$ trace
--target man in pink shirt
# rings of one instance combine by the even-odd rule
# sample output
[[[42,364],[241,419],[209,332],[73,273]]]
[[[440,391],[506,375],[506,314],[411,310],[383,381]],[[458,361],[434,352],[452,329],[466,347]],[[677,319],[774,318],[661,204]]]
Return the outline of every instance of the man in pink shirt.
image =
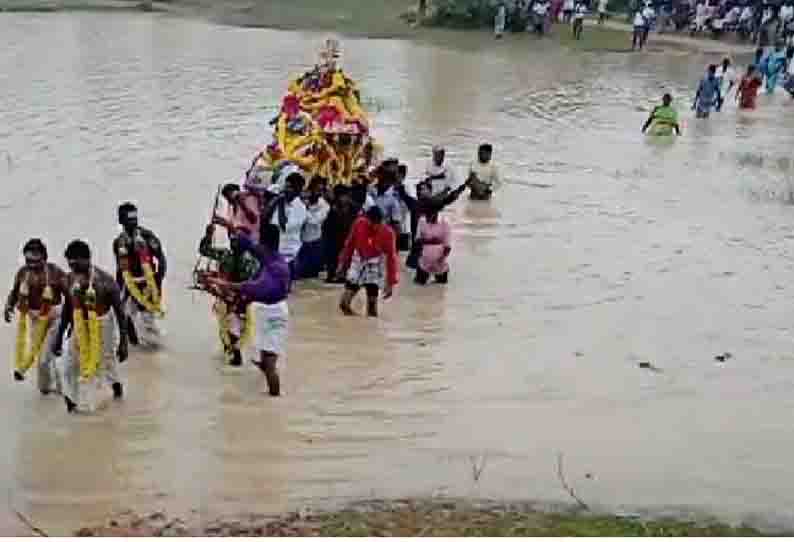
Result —
[[[214,222],[226,228],[230,233],[246,235],[255,242],[259,242],[261,216],[259,195],[250,191],[242,191],[237,184],[229,183],[223,187],[221,192],[229,207],[229,212],[226,218],[216,216]]]

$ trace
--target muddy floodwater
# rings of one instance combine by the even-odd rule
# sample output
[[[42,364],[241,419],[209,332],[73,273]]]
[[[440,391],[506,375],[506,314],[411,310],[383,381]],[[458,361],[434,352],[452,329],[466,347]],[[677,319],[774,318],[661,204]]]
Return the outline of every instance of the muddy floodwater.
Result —
[[[406,161],[414,179],[434,142],[445,142],[461,177],[479,142],[489,140],[508,183],[489,206],[462,199],[448,212],[454,234],[450,285],[416,288],[408,274],[379,321],[343,318],[336,312],[338,289],[315,283],[300,284],[290,300],[291,326],[284,398],[271,401],[256,370],[224,371],[207,297],[186,290],[216,184],[239,178],[254,152],[271,139],[268,122],[290,78],[312,63],[324,35],[226,27],[157,14],[6,14],[0,17],[0,278],[9,287],[26,237],[43,236],[58,263],[66,242],[80,236],[92,243],[99,264],[110,268],[117,202],[131,198],[141,206],[142,223],[160,233],[170,259],[166,346],[157,353],[135,351],[123,369],[129,396],[92,416],[68,416],[60,399],[39,397],[31,382],[16,385],[11,378],[13,327],[0,330],[0,351],[6,353],[7,378],[0,380],[0,488],[8,494],[0,516],[3,533],[25,532],[13,508],[52,532],[64,532],[127,508],[209,516],[250,511],[276,512],[352,499],[441,495],[565,501],[557,474],[557,453],[564,453],[566,478],[583,500],[612,510],[687,509],[714,513],[724,519],[794,524],[794,367],[792,298],[794,275],[794,107],[782,90],[752,113],[738,113],[732,103],[708,122],[696,123],[689,110],[694,82],[713,55],[576,53],[527,39],[494,42],[477,35],[451,35],[442,43],[344,39],[344,66],[360,83],[386,151]],[[686,133],[676,142],[650,141],[639,134],[647,111],[667,89],[675,94]]]

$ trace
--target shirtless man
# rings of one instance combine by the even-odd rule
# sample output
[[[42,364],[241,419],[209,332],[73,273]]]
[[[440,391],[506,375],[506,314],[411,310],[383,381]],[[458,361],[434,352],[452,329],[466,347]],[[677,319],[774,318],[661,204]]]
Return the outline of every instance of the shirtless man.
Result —
[[[89,246],[81,240],[74,240],[68,246],[64,254],[71,272],[66,277],[66,295],[58,329],[52,347],[53,355],[58,356],[62,355],[64,335],[68,327],[72,327],[69,362],[65,372],[65,385],[64,396],[68,411],[73,413],[79,402],[80,385],[91,381],[98,376],[111,384],[114,398],[119,399],[123,396],[123,387],[117,372],[117,362],[123,363],[128,357],[127,320],[122,307],[119,288],[112,276],[91,263],[91,252]],[[80,335],[87,334],[86,344],[96,340],[92,335],[90,320],[95,311],[99,325],[99,336],[100,350],[96,370],[86,369],[91,356],[90,352],[81,352]],[[81,331],[75,328],[81,323],[74,316],[79,310],[82,316],[80,320],[86,324]],[[116,323],[109,313],[112,309]],[[118,346],[116,349],[117,327],[118,331]]]
[[[118,220],[124,231],[113,241],[113,250],[117,265],[116,281],[121,291],[122,303],[126,315],[130,342],[136,346],[139,342],[138,329],[144,331],[149,342],[154,342],[154,338],[160,335],[156,320],[161,314],[162,285],[167,271],[167,262],[161,242],[153,232],[139,225],[137,208],[134,204],[127,202],[118,207]],[[148,284],[147,276],[149,272],[153,273],[154,285]],[[125,271],[129,271],[129,275],[125,278]]]
[[[63,300],[67,274],[55,264],[48,262],[47,248],[41,240],[33,238],[26,242],[22,250],[26,264],[18,270],[4,309],[4,318],[7,323],[11,323],[15,309],[18,313],[20,332],[24,338],[17,346],[14,380],[23,381],[26,373],[34,363],[38,363],[38,387],[41,393],[46,395],[58,388],[53,381],[55,357],[52,353],[51,343],[55,337]]]

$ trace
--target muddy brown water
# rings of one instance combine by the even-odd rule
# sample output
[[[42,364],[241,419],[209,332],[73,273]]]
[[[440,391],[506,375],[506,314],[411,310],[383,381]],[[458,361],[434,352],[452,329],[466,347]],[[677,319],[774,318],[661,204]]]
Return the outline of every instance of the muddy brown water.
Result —
[[[129,198],[140,203],[143,223],[160,233],[170,257],[166,348],[156,353],[135,352],[125,368],[129,397],[92,416],[68,416],[58,398],[41,399],[31,385],[2,380],[0,485],[9,495],[0,522],[4,533],[25,532],[10,510],[17,509],[49,531],[64,532],[127,508],[213,515],[250,511],[273,512],[358,498],[437,495],[564,500],[556,472],[556,453],[564,453],[566,476],[583,500],[611,509],[690,509],[712,512],[727,520],[751,519],[793,525],[794,375],[790,306],[794,233],[791,157],[794,107],[785,96],[761,97],[759,111],[742,115],[732,106],[708,122],[696,123],[688,110],[694,81],[713,56],[572,53],[525,39],[500,42],[451,33],[446,43],[345,39],[344,66],[361,82],[382,142],[416,172],[423,166],[432,142],[445,142],[461,175],[481,140],[491,141],[508,184],[490,206],[461,201],[448,213],[455,230],[449,287],[414,287],[408,274],[379,321],[343,318],[335,311],[338,289],[302,283],[290,301],[292,316],[284,399],[268,400],[255,370],[223,372],[207,298],[186,289],[216,183],[238,178],[254,152],[269,139],[267,123],[288,79],[313,62],[322,34],[231,28],[156,14],[5,14],[0,20],[1,273],[9,287],[24,238],[41,234],[58,262],[65,243],[79,235],[93,244],[99,264],[110,267],[116,203]],[[638,134],[645,115],[665,89],[676,94],[686,133],[675,143],[646,140]],[[0,348],[10,366],[13,329],[0,331]],[[472,462],[486,462],[475,484]],[[715,354],[733,353],[725,364],[714,363]],[[638,368],[647,361],[661,372]]]

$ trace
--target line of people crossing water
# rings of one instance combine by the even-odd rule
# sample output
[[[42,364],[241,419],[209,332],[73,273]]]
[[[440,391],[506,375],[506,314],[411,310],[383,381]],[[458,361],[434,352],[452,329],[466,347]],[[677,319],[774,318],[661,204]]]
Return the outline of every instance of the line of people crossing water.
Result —
[[[734,100],[738,109],[748,111],[756,109],[758,96],[764,87],[766,95],[773,95],[777,87],[782,86],[794,100],[794,47],[789,47],[784,50],[783,43],[770,48],[759,48],[756,52],[754,61],[747,66],[743,76],[739,78],[729,58],[724,58],[721,65],[712,64],[707,67],[704,77],[698,82],[692,106],[696,119],[708,119],[712,112],[720,112],[731,93],[735,89]],[[673,106],[673,96],[667,92],[662,99],[662,104],[652,110],[641,130],[643,133],[665,136],[682,134],[677,110]]]
[[[380,298],[391,297],[400,275],[399,251],[407,254],[406,268],[414,270],[416,285],[426,285],[432,277],[443,286],[450,278],[451,228],[441,212],[469,189],[472,200],[489,200],[501,184],[491,145],[482,144],[464,182],[460,182],[441,145],[433,148],[433,155],[414,189],[406,185],[407,167],[395,159],[382,160],[374,170],[349,185],[339,184],[329,189],[327,180],[316,176],[308,180],[300,168],[289,162],[271,173],[254,164],[247,170],[242,186],[229,183],[219,189],[211,219],[198,246],[199,259],[194,270],[194,287],[211,294],[219,337],[229,365],[240,367],[247,357],[264,375],[270,396],[282,394],[278,363],[286,352],[289,320],[288,295],[298,281],[323,277],[327,283],[343,285],[339,306],[342,314],[353,315],[355,294],[366,292],[366,315],[377,318]],[[18,322],[13,380],[25,382],[32,367],[37,365],[37,386],[42,395],[61,394],[69,412],[96,410],[102,392],[119,400],[126,394],[118,368],[129,356],[129,346],[158,347],[163,336],[159,321],[164,317],[163,286],[169,268],[165,249],[158,235],[139,224],[137,206],[127,201],[117,208],[121,232],[111,243],[116,264],[115,274],[94,265],[92,248],[84,241],[76,238],[64,250],[68,271],[49,260],[48,246],[39,238],[30,239],[21,248],[25,263],[17,272],[3,312],[6,323]],[[225,230],[227,243],[215,244],[217,228]]]

